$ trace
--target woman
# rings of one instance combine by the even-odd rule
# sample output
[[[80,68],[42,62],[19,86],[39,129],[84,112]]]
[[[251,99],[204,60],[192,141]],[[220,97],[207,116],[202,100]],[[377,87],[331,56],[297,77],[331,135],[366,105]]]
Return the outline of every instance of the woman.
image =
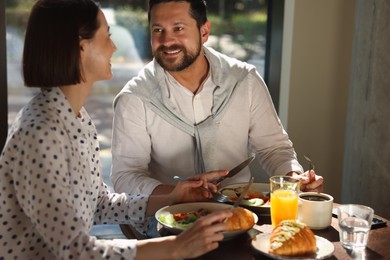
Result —
[[[179,183],[170,194],[162,196],[153,196],[117,194],[110,193],[102,180],[102,169],[100,163],[96,129],[83,106],[92,89],[94,81],[112,78],[110,59],[116,48],[110,38],[109,27],[103,13],[92,0],[38,0],[32,10],[27,27],[23,59],[23,73],[26,86],[41,88],[41,92],[21,110],[12,126],[5,146],[0,158],[0,259],[140,259],[157,259],[162,258],[175,259],[196,257],[218,247],[218,242],[224,238],[221,232],[227,228],[222,221],[231,215],[231,211],[221,211],[201,219],[191,228],[180,235],[140,241],[124,240],[102,241],[88,235],[91,227],[97,223],[130,223],[143,231],[146,224],[144,220],[162,206],[179,202],[203,199],[209,195],[201,191],[200,186],[217,188],[196,176],[191,181]],[[208,173],[205,178],[214,178],[227,173],[223,171]]]

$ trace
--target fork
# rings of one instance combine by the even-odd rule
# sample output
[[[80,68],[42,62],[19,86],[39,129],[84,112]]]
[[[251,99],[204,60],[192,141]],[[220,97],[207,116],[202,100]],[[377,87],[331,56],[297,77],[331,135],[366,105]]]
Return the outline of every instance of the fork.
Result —
[[[202,186],[200,186],[200,188],[206,191],[211,193],[212,197],[212,199],[218,202],[220,202],[222,203],[230,201],[230,197],[226,195],[219,192],[213,192],[206,188]],[[179,176],[174,176],[173,178],[174,180],[187,181],[187,180]]]
[[[315,165],[314,164],[311,160],[310,158],[305,155],[303,155],[305,159],[309,164],[309,184],[312,180],[311,179],[310,171],[315,169]]]

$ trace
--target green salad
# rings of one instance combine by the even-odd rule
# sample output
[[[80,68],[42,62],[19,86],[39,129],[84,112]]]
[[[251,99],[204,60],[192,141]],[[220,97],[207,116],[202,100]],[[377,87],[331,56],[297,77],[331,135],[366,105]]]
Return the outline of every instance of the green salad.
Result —
[[[183,229],[187,228],[200,218],[210,213],[211,211],[207,209],[202,208],[195,211],[194,211],[182,213],[167,214],[158,216],[159,221],[167,226],[172,227]]]

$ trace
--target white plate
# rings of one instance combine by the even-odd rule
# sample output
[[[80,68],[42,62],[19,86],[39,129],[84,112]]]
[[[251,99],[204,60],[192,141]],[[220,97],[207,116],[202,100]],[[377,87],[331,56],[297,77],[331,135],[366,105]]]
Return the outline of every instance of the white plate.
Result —
[[[270,184],[268,183],[253,183],[250,188],[250,191],[253,192],[259,192],[265,194],[269,193],[270,189]],[[237,184],[233,184],[227,185],[219,189],[220,192],[227,188],[231,189],[235,189],[240,187],[244,187],[248,184],[246,183],[235,183]],[[268,208],[270,207],[270,203],[268,202],[260,206],[254,206],[242,204],[242,206],[244,206],[250,209],[253,208],[257,208],[261,207]]]
[[[334,245],[328,240],[324,238],[319,236],[315,236],[316,240],[317,250],[314,254],[306,256],[281,256],[269,253],[270,244],[269,240],[270,234],[258,234],[252,241],[252,246],[259,251],[265,255],[271,258],[276,259],[295,259],[293,260],[300,259],[323,259],[332,256],[334,251]]]
[[[169,206],[164,207],[160,209],[155,213],[155,217],[159,223],[171,232],[175,234],[179,233],[186,229],[181,227],[176,227],[160,221],[160,215],[166,215],[178,213],[184,213],[192,211],[196,211],[202,208],[210,210],[212,212],[229,208],[233,206],[226,204],[222,203],[204,202],[195,202],[193,203],[186,203]],[[224,232],[224,239],[227,240],[244,233],[250,229],[246,230],[237,231],[229,232]],[[258,216],[252,212],[256,224],[258,220]]]

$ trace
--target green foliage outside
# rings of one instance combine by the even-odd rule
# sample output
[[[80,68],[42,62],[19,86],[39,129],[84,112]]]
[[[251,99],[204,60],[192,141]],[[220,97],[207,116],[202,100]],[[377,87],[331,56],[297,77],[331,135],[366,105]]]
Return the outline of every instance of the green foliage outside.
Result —
[[[218,36],[225,34],[229,34],[233,36],[233,39],[240,43],[245,42],[252,42],[255,40],[255,36],[260,34],[265,36],[266,28],[267,16],[265,11],[263,12],[260,11],[247,14],[236,14],[232,16],[231,20],[226,20],[222,19],[218,16],[214,15],[209,15],[208,18],[211,24],[211,34]]]

